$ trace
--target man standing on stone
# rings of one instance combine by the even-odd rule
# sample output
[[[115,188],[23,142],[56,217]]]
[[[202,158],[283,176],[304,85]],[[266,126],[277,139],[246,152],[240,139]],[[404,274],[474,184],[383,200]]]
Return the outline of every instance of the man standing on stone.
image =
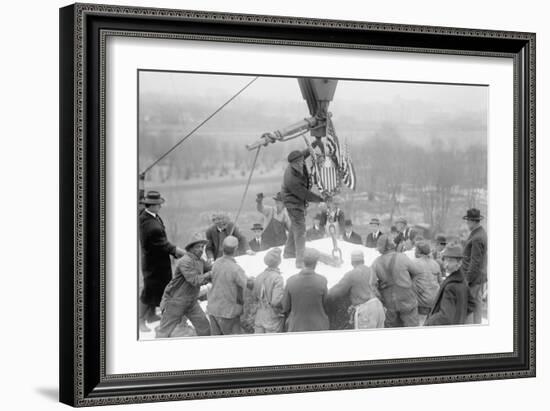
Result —
[[[156,307],[160,305],[161,299],[165,288],[172,278],[172,273],[170,255],[180,259],[185,252],[168,241],[164,224],[158,213],[162,205],[165,201],[157,191],[149,191],[141,203],[145,205],[145,209],[139,214],[139,229],[141,248],[141,266],[143,278],[143,288],[140,295],[139,314],[139,329],[143,332],[151,331],[144,322],[154,322],[160,319],[155,312]]]
[[[473,313],[473,324],[480,324],[482,321],[483,297],[483,291],[487,281],[487,233],[481,225],[483,217],[477,208],[467,209],[467,214],[463,217],[470,231],[470,233],[464,248],[464,258],[462,264],[464,274],[470,290],[470,308]]]
[[[306,209],[309,202],[322,202],[323,198],[316,194],[310,192],[310,177],[305,162],[305,158],[310,154],[307,149],[302,151],[296,150],[291,152],[288,156],[288,165],[285,171],[281,192],[284,204],[287,210],[291,223],[290,232],[284,250],[283,258],[296,258],[296,267],[301,268],[304,266],[304,253],[306,237],[305,216]]]
[[[212,287],[208,295],[208,301],[207,310],[210,317],[211,329],[211,335],[224,335],[239,334],[243,332],[240,323],[240,317],[243,312],[244,298],[245,288],[253,288],[253,280],[249,280],[245,274],[244,270],[238,265],[234,257],[239,244],[238,238],[232,236],[228,236],[223,241],[223,255],[213,264],[211,277]]]

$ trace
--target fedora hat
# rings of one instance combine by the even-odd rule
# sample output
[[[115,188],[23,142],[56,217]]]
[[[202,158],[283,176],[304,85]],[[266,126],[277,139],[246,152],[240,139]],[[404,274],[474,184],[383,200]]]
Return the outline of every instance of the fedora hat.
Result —
[[[371,218],[371,219],[369,223],[369,224],[373,224],[380,225],[380,220],[377,218]]]
[[[250,229],[254,231],[255,230],[263,230],[263,228],[262,224],[258,223],[254,223],[252,228]]]
[[[145,197],[139,202],[142,204],[148,205],[163,204],[165,201],[165,199],[161,197],[160,193],[156,191],[148,191]]]
[[[203,233],[195,233],[192,237],[190,241],[184,248],[187,252],[188,251],[194,246],[199,243],[203,243],[204,244],[208,243]]]
[[[449,258],[463,258],[463,250],[461,246],[459,245],[449,245],[443,250],[441,255],[444,259],[445,257]]]
[[[481,221],[484,217],[480,214],[480,210],[476,208],[470,208],[472,209],[468,209],[466,215],[464,216],[463,217],[464,220],[477,221]]]
[[[398,223],[402,223],[406,225],[407,223],[407,221],[405,217],[401,216],[399,217],[395,220],[396,225]]]

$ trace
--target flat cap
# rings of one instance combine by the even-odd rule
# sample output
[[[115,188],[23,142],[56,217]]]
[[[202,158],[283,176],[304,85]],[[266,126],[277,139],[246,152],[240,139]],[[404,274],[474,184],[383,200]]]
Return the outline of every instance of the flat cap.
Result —
[[[227,236],[223,241],[223,247],[232,248],[234,248],[233,249],[238,247],[238,240],[236,237],[232,236]]]
[[[288,162],[290,163],[298,159],[299,158],[304,157],[304,155],[302,151],[298,150],[295,150],[290,153],[289,154],[287,158]]]
[[[277,267],[280,265],[281,261],[281,249],[279,248],[272,248],[265,254],[264,259],[264,263],[269,267]]]
[[[364,261],[364,255],[363,251],[359,250],[353,250],[351,253],[351,260],[352,262],[357,261]]]
[[[305,248],[304,253],[304,263],[307,264],[313,264],[317,262],[320,256],[320,254],[316,249],[310,248]]]

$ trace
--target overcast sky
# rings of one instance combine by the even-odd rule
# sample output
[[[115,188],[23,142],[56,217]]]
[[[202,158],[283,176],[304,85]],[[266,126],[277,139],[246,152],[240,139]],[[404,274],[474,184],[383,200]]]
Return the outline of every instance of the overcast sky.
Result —
[[[433,84],[346,80],[340,80],[335,93],[332,110],[338,106],[338,102],[347,103],[351,101],[360,102],[364,104],[375,103],[390,103],[400,100],[412,100],[434,104],[442,111],[479,111],[486,112],[487,106],[488,88],[483,86],[447,85]],[[140,74],[140,93],[151,93],[176,97],[182,102],[195,98],[207,97],[211,99],[219,99],[221,104],[254,78],[249,76],[161,72],[141,72]],[[303,101],[296,78],[268,77],[261,77],[237,98],[241,99],[262,100],[267,99],[284,104],[290,102]]]

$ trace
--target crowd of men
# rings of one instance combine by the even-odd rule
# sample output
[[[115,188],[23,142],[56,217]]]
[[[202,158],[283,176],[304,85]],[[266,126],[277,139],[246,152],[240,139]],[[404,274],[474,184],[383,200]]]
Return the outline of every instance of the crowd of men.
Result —
[[[371,218],[368,233],[364,241],[354,230],[351,220],[345,218],[340,199],[323,197],[312,192],[304,161],[308,151],[295,151],[289,154],[281,192],[274,196],[275,206],[264,205],[264,195],[260,194],[256,198],[257,211],[263,215],[264,223],[253,224],[254,238],[249,241],[224,213],[214,214],[211,225],[204,234],[198,234],[182,249],[169,242],[159,211],[164,200],[158,192],[149,191],[142,202],[145,207],[139,217],[143,282],[140,298],[139,331],[151,331],[146,324],[161,320],[156,332],[157,338],[171,337],[179,323],[189,321],[198,336],[239,334],[244,332],[242,318],[246,310],[254,323],[248,332],[262,333],[312,331],[347,328],[370,328],[445,325],[481,323],[487,278],[487,235],[481,224],[483,217],[478,209],[469,209],[464,217],[470,231],[468,239],[462,244],[457,241],[448,243],[445,235],[438,235],[432,243],[409,227],[405,218],[398,218],[388,232],[383,232],[379,219]],[[313,241],[328,236],[370,248],[376,248],[380,255],[368,267],[365,263],[364,254],[359,247],[350,254],[352,270],[344,274],[340,281],[329,289],[326,278],[315,270],[322,255],[317,249],[306,247],[306,241]],[[235,258],[242,253],[252,254],[264,250],[265,269],[253,277],[244,271]],[[305,216],[308,203],[324,201],[328,207],[313,218],[313,225],[306,231]],[[295,258],[298,272],[285,282],[279,268],[283,258]],[[199,302],[203,297],[200,287],[208,285],[206,313]],[[345,326],[334,321],[337,311],[342,312],[342,301]],[[170,255],[178,260],[172,276]],[[155,313],[160,305],[160,319]]]

